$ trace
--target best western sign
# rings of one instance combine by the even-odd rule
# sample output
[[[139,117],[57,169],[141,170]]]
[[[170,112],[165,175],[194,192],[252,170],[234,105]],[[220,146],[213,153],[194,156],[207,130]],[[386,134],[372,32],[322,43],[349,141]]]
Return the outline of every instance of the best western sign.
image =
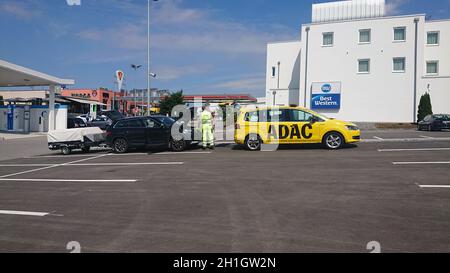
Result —
[[[311,104],[311,109],[340,109],[341,99],[341,82],[328,82],[330,83],[323,82],[325,83],[312,83]]]

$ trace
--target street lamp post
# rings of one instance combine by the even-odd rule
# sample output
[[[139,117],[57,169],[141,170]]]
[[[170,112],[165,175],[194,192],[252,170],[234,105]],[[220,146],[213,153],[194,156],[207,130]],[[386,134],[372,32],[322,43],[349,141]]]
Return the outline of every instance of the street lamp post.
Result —
[[[133,95],[134,99],[134,107],[135,109],[137,104],[136,95],[136,91],[137,87],[135,83],[134,96]],[[136,73],[138,69],[142,67],[142,65],[131,64],[131,69],[132,67],[135,71]]]
[[[148,61],[147,66],[148,64],[147,79],[147,115],[150,115],[150,103],[151,89],[151,85],[150,81],[152,76],[151,77],[150,57],[150,20],[151,2],[154,1],[152,2],[157,2],[158,0],[147,0],[148,2],[148,26],[147,31],[148,37],[148,49],[147,53]]]

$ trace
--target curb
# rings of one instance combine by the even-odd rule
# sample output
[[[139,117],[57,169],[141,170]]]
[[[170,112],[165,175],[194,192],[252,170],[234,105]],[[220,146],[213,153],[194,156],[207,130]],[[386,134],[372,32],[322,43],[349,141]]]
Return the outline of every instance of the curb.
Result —
[[[361,143],[376,143],[395,142],[426,142],[445,141],[450,141],[450,138],[410,138],[400,139],[396,138],[398,139],[363,139],[362,138]]]
[[[27,139],[40,137],[44,137],[46,135],[25,135],[23,136],[16,136],[9,138],[4,137],[0,137],[0,141],[15,140]]]

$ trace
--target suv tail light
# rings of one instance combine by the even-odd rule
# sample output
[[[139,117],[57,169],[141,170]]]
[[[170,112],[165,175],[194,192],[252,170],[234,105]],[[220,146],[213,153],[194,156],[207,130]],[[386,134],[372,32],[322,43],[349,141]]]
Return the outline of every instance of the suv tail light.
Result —
[[[111,136],[112,135],[112,131],[107,131],[106,134],[106,136]]]

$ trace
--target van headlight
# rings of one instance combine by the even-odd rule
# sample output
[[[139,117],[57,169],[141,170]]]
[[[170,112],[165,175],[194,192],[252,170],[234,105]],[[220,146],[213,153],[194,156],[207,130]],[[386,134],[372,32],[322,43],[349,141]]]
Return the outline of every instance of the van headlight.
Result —
[[[347,129],[351,131],[357,131],[360,129],[356,126],[350,125],[346,125]]]

